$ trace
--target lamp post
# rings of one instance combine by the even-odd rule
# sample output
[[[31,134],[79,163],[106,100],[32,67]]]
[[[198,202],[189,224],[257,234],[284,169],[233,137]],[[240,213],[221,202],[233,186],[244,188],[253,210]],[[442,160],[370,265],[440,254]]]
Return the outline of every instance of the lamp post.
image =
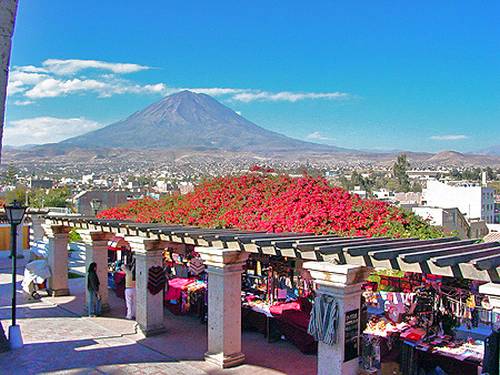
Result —
[[[26,208],[27,207],[20,205],[22,204],[15,199],[11,204],[5,206],[5,211],[8,223],[11,225],[11,247],[12,269],[12,323],[9,329],[9,341],[12,349],[21,348],[23,345],[23,341],[20,328],[16,323],[16,282],[17,238],[17,226],[22,223]]]
[[[100,210],[102,205],[102,201],[99,199],[93,199],[90,201],[90,205],[93,211],[95,216],[97,216],[98,211]]]

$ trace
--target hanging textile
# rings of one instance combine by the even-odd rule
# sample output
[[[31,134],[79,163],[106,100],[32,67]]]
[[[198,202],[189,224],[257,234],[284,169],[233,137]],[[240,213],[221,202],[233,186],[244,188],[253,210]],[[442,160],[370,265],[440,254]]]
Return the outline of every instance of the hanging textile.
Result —
[[[308,332],[316,341],[320,341],[328,345],[332,345],[337,342],[338,316],[339,314],[337,300],[332,296],[323,294],[316,297],[315,302],[311,311],[311,315],[308,328]]]
[[[200,274],[205,271],[205,266],[201,258],[192,258],[189,263],[189,270],[192,275],[196,276]]]
[[[164,270],[161,266],[153,266],[149,268],[148,275],[148,282],[147,287],[150,293],[154,295],[158,294],[159,292],[163,290],[166,284],[166,278]]]

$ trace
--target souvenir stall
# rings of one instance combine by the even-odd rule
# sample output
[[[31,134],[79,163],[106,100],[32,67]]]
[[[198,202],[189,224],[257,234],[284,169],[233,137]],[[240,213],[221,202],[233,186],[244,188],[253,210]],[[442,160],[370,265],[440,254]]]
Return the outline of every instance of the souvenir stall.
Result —
[[[129,243],[122,237],[115,236],[108,243],[108,287],[114,290],[116,295],[120,298],[125,299],[125,274],[121,269],[122,264],[131,264],[133,261],[133,255]]]
[[[363,298],[367,307],[368,319],[362,338],[362,355],[361,366],[364,374],[401,374],[405,375],[436,374],[480,374],[485,368],[484,358],[492,355],[491,350],[486,350],[485,341],[494,340],[498,343],[498,330],[500,319],[492,310],[487,297],[478,293],[478,282],[448,278],[425,274],[401,273],[391,275],[391,271],[383,271],[371,275],[364,287]],[[487,371],[498,375],[498,360],[495,372]],[[498,347],[493,354],[498,359]]]
[[[243,328],[256,330],[264,334],[270,342],[284,337],[295,345],[304,353],[311,354],[317,352],[317,344],[307,331],[312,303],[312,281],[308,272],[302,269],[302,263],[298,260],[287,260],[286,258],[252,254],[247,261],[246,269],[242,277],[242,322]]]
[[[203,322],[206,321],[207,303],[207,275],[205,271],[205,266],[199,255],[194,251],[194,247],[189,245],[184,247],[170,247],[165,250],[164,255],[164,266],[168,281],[164,298],[165,306],[170,311],[176,315],[191,314],[198,316]]]

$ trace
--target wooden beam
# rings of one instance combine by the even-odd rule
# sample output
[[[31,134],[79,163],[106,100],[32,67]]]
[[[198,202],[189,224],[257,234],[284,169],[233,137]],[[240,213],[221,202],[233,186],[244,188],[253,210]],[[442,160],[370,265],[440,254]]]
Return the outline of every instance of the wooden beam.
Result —
[[[448,266],[452,266],[457,265],[461,263],[467,263],[472,260],[483,257],[495,255],[500,255],[500,246],[496,246],[487,248],[470,250],[463,253],[452,255],[448,255],[433,257],[432,260],[436,265],[443,267]]]
[[[454,244],[444,244],[440,247],[435,247],[432,249],[428,249],[415,253],[415,252],[408,254],[402,256],[405,262],[410,263],[426,261],[432,258],[436,257],[462,253],[465,252],[479,250],[491,247],[491,243],[469,244],[463,244],[459,247],[456,243]]]
[[[396,248],[407,247],[411,245],[420,245],[438,243],[455,241],[458,240],[456,237],[448,237],[444,238],[425,240],[421,240],[412,238],[410,239],[402,239],[394,240],[390,243],[385,244],[363,245],[350,246],[343,249],[348,252],[352,256],[361,256],[368,255],[370,252],[387,250]]]
[[[420,245],[404,246],[404,244],[400,247],[392,249],[386,250],[374,251],[369,253],[370,256],[377,260],[392,259],[402,256],[406,254],[420,253],[429,250],[460,246],[472,244],[478,240],[462,240],[458,241],[439,243],[433,243],[424,245]],[[406,257],[404,261],[408,261]]]

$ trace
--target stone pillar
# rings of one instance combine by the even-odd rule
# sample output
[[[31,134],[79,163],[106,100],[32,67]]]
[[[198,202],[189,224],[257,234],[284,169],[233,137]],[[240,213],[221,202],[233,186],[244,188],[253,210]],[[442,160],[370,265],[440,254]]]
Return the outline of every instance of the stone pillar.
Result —
[[[24,235],[23,237],[24,231],[25,221],[23,218],[23,221],[17,226],[16,231],[16,257],[19,258],[24,258],[24,252],[25,248],[24,243]]]
[[[162,256],[164,250],[168,245],[165,241],[149,239],[138,237],[126,237],[135,256],[136,262],[136,320],[141,330],[145,336],[151,336],[160,334],[165,332],[164,320],[163,301],[164,296],[162,291],[153,295],[148,289],[149,268],[156,266],[163,266]]]
[[[208,247],[197,247],[196,250],[207,265],[208,279],[208,350],[205,356],[206,360],[223,368],[236,366],[244,362],[245,356],[241,351],[241,276],[244,264],[248,257],[248,253],[227,249]]]
[[[43,238],[44,234],[44,230],[42,226],[43,222],[44,224],[44,219],[42,214],[30,214],[31,224],[29,230],[29,241],[30,247],[33,246],[36,241],[41,241]]]
[[[99,292],[101,299],[101,311],[104,312],[109,311],[108,286],[108,240],[113,237],[113,233],[87,230],[78,230],[85,248],[85,311],[88,311],[87,303],[89,296],[89,292],[87,288],[88,266],[93,262],[95,262],[97,266],[97,275],[100,283]]]
[[[318,359],[317,374],[322,375],[338,374],[347,375],[358,375],[359,365],[360,335],[361,287],[368,274],[368,269],[360,266],[344,265],[337,265],[325,262],[305,262],[303,267],[309,270],[315,283],[317,296],[326,295],[334,297],[338,305],[339,319],[337,329],[337,341],[332,346],[318,341]],[[346,327],[348,332],[346,338]]]
[[[52,274],[48,281],[48,286],[51,296],[62,296],[69,295],[68,282],[68,238],[69,228],[59,225],[52,225],[47,223],[42,225],[48,242],[47,244],[48,254],[48,263]]]

